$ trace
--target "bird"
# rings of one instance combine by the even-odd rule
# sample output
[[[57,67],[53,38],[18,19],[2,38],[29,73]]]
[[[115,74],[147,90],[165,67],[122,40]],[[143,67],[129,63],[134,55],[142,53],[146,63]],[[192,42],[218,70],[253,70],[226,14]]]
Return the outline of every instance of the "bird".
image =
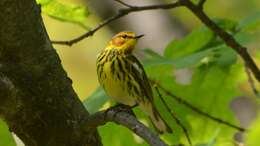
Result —
[[[172,133],[172,129],[170,127],[162,117],[156,108],[153,97],[152,89],[147,76],[143,67],[140,61],[134,56],[133,51],[135,48],[138,39],[145,35],[136,35],[136,33],[129,31],[122,31],[117,34],[109,41],[107,45],[99,54],[96,61],[98,81],[103,88],[107,95],[114,99],[117,103],[125,105],[132,107],[133,106],[138,105],[142,111],[146,113],[151,121],[153,126],[159,134],[168,133]]]

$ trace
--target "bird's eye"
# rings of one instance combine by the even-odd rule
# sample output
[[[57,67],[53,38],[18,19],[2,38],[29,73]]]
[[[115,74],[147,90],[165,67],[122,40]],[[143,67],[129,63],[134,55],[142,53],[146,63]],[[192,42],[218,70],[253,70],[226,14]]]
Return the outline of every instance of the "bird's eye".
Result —
[[[126,35],[122,35],[122,38],[126,39],[128,36]]]

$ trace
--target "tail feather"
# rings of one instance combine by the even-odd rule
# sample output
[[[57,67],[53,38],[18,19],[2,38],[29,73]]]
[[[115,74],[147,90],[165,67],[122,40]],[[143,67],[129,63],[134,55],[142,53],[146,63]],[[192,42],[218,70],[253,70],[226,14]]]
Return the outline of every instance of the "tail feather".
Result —
[[[172,133],[172,129],[170,127],[162,117],[160,114],[153,105],[149,103],[148,105],[144,106],[141,105],[141,108],[146,111],[149,115],[149,117],[153,125],[157,132],[161,133],[160,134],[168,132],[166,133]]]

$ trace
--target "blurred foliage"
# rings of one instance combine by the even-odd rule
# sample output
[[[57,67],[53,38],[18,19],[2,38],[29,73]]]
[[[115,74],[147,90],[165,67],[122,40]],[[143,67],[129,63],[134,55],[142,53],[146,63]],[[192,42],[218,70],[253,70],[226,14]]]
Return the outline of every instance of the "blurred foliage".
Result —
[[[0,120],[0,146],[15,146],[15,143],[13,138],[10,132],[9,131],[8,127],[7,126],[4,121]]]
[[[37,0],[37,2],[41,7],[41,11],[51,17],[57,19],[61,21],[69,22],[78,24],[79,25],[88,30],[89,28],[85,23],[86,18],[89,14],[89,12],[87,8],[86,7],[69,4],[64,4],[60,2],[57,0]]]

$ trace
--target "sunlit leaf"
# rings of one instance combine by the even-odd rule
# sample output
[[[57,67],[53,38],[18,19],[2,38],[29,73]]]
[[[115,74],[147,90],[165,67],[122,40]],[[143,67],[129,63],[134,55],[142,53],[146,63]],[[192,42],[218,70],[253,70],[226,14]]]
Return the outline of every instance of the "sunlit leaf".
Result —
[[[193,31],[193,32],[183,39],[181,40],[174,40],[168,44],[168,45],[165,49],[164,56],[171,58],[175,58],[180,57],[191,54],[192,53],[204,47],[214,38],[214,34],[208,29],[204,27],[202,27],[198,29]]]
[[[53,0],[36,0],[37,3],[42,5],[46,5],[50,2],[55,1]]]
[[[3,146],[16,146],[15,142],[6,124],[1,120],[0,121],[0,145]]]
[[[86,29],[89,29],[87,25],[85,24],[87,16],[89,15],[89,12],[87,8],[83,6],[78,6],[70,4],[64,4],[56,0],[37,0],[38,3],[41,4],[41,9],[43,13],[53,18],[63,21],[75,23],[81,26]]]
[[[165,56],[169,58],[176,58],[185,56],[200,50],[203,49],[214,47],[214,46],[223,44],[224,43],[219,40],[217,40],[217,39],[213,32],[206,27],[207,26],[203,26],[197,29],[196,29],[191,33],[181,40],[175,40],[171,41],[165,49],[164,56]],[[229,32],[232,33],[236,30],[237,22],[231,20],[225,19],[214,19],[214,22],[220,26],[220,27]]]
[[[208,143],[204,144],[206,143],[202,144],[198,144],[195,146],[214,146],[216,143],[216,138],[219,134],[219,130],[216,130],[216,131],[213,135],[211,139]],[[225,146],[227,146],[226,144]]]

